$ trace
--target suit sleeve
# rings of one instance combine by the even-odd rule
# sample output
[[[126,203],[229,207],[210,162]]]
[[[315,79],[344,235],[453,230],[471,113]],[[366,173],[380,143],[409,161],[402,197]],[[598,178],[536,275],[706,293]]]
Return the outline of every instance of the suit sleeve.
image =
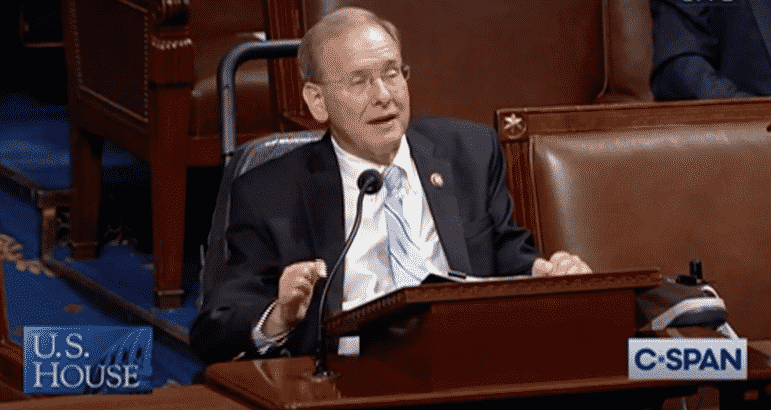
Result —
[[[278,261],[278,255],[270,233],[253,191],[243,179],[240,178],[234,182],[231,194],[232,205],[227,237],[230,255],[219,280],[211,289],[190,331],[191,346],[205,363],[227,361],[245,352],[250,357],[257,355],[252,336],[252,331],[262,315],[278,294],[278,281],[281,271]]]
[[[651,80],[651,86],[657,100],[675,100],[717,98],[749,97],[754,95],[741,90],[731,80],[720,74],[716,67],[720,60],[722,43],[719,32],[716,27],[717,16],[724,8],[718,7],[701,6],[665,0],[651,0],[653,18],[654,52],[654,68]]]
[[[496,251],[496,270],[499,275],[530,275],[533,263],[540,253],[535,247],[532,235],[528,229],[516,225],[513,212],[513,200],[507,184],[506,173],[506,167],[501,146],[495,131],[491,129],[490,133],[491,143],[493,148],[488,170],[488,211],[493,221],[495,231],[494,240],[494,247]]]

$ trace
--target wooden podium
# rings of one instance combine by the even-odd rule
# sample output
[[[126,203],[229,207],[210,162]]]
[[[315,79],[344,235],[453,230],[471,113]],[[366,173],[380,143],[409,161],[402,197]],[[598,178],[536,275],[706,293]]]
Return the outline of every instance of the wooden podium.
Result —
[[[655,383],[627,380],[627,339],[635,336],[635,296],[638,291],[658,286],[662,278],[656,268],[584,275],[462,283],[436,283],[401,289],[350,311],[338,313],[327,322],[328,336],[359,335],[361,340],[360,355],[355,357],[329,356],[329,368],[340,377],[319,381],[308,376],[314,371],[314,359],[310,357],[268,359],[212,365],[206,372],[209,381],[249,402],[265,408],[335,408],[435,404],[544,395],[561,392],[566,394],[614,389],[640,389]]]

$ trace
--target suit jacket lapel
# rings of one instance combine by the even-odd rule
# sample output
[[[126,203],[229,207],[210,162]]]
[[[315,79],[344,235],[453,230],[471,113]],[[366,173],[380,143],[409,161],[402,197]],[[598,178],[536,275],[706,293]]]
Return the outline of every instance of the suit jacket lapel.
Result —
[[[429,207],[433,216],[438,235],[448,261],[449,266],[454,270],[466,273],[472,272],[465,240],[463,227],[459,217],[458,207],[454,190],[452,167],[450,161],[442,155],[441,149],[419,132],[410,129],[407,133],[407,139]],[[434,186],[431,182],[431,176],[434,172],[442,176],[444,183],[442,187]]]
[[[310,235],[312,244],[318,256],[326,261],[329,274],[333,266],[342,251],[345,239],[344,235],[343,191],[340,171],[331,141],[329,131],[323,139],[311,147],[306,163],[310,177],[302,188],[302,198],[312,230],[306,234]],[[343,274],[338,273],[330,287],[326,303],[329,317],[342,308]],[[324,206],[319,206],[319,202],[323,202]],[[344,272],[344,264],[340,269]],[[325,283],[320,280],[319,285]]]
[[[751,8],[758,26],[758,28],[763,38],[766,48],[767,54],[771,59],[771,10],[768,6],[771,1],[765,0],[747,0]]]

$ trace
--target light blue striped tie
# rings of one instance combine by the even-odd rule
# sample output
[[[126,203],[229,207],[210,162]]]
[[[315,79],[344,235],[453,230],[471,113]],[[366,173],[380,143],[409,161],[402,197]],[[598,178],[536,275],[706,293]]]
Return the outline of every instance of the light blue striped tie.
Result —
[[[402,183],[407,174],[400,166],[392,165],[385,170],[384,175],[388,193],[384,203],[388,234],[388,245],[392,276],[396,289],[404,287],[419,285],[429,273],[425,260],[421,255],[417,243],[410,234],[411,231],[403,212],[403,199],[406,193]]]

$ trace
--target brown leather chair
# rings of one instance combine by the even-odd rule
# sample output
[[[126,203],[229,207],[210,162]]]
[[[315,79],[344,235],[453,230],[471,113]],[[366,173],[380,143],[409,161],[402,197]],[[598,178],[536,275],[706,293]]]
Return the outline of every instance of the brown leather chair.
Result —
[[[740,336],[755,339],[771,339],[771,276],[768,271],[771,257],[771,171],[771,98],[749,100],[657,103],[528,109],[509,109],[497,111],[497,126],[507,159],[510,189],[514,195],[517,221],[533,231],[537,247],[547,254],[562,249],[578,254],[596,271],[629,268],[658,266],[666,276],[687,273],[690,259],[701,259],[705,278],[712,283],[726,303],[730,324]]]
[[[216,71],[221,57],[237,43],[264,37],[264,0],[68,0],[64,2],[65,42],[69,82],[69,102],[72,113],[72,145],[73,181],[71,237],[75,258],[94,258],[97,244],[97,219],[100,195],[101,151],[103,140],[109,140],[150,163],[152,176],[151,184],[156,303],[161,307],[179,306],[182,294],[181,283],[187,167],[220,164],[217,106]],[[265,61],[254,61],[243,65],[238,74],[239,142],[275,131],[269,93],[267,65]]]
[[[305,0],[285,3],[277,13],[285,18],[273,19],[271,38],[297,38],[317,20],[308,17],[298,20],[289,17],[295,14],[305,16],[302,11],[324,5],[327,10],[345,6],[363,7],[394,23],[402,33],[403,59],[412,67],[410,87],[413,116],[443,115],[492,124],[492,114],[496,109],[514,106],[544,106],[590,104],[596,101],[653,101],[649,83],[652,60],[651,14],[648,0],[566,0],[551,2],[503,2],[495,0],[410,1],[340,0],[333,7],[323,0]],[[304,114],[298,90],[295,100],[289,95],[283,101],[281,111],[301,125]],[[300,84],[296,69],[276,73],[279,84]]]

